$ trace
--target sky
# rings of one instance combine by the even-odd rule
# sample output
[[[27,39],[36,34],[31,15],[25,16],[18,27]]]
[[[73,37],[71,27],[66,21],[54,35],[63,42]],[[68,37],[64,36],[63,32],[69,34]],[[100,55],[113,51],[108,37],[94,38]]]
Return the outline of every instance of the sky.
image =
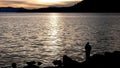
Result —
[[[60,7],[64,7],[71,6],[83,0],[0,0],[0,7],[13,7],[17,8],[15,7],[29,8],[43,8],[53,6]]]

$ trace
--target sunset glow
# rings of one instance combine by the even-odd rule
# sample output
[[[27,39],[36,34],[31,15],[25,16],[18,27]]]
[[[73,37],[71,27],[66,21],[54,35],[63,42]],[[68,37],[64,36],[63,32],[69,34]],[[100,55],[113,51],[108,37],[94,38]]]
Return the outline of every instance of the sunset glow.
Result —
[[[38,0],[41,2],[42,1],[43,2],[47,2],[51,3],[56,2],[60,2],[62,0]]]
[[[83,0],[0,0],[0,7],[18,7],[31,8],[42,8],[52,6],[70,6],[79,2]]]

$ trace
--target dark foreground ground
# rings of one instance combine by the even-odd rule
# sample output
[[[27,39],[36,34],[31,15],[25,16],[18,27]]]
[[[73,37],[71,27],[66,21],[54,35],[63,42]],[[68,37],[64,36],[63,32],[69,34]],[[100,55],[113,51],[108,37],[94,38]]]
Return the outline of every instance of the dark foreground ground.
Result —
[[[105,53],[101,55],[102,54],[95,54],[92,56],[90,56],[91,48],[91,47],[88,42],[85,47],[86,52],[85,50],[86,56],[86,60],[82,62],[78,62],[74,60],[73,60],[69,57],[66,55],[63,56],[63,60],[62,61],[60,60],[54,60],[53,63],[55,66],[53,67],[54,66],[48,67],[43,67],[46,68],[120,68],[120,51],[109,52],[105,52]],[[37,62],[37,63],[34,61],[30,61],[32,62],[26,62],[27,65],[22,68],[42,68],[40,65],[43,63],[41,62]],[[10,68],[18,68],[17,65],[17,63],[12,63]],[[9,67],[5,67],[3,68],[7,68]]]

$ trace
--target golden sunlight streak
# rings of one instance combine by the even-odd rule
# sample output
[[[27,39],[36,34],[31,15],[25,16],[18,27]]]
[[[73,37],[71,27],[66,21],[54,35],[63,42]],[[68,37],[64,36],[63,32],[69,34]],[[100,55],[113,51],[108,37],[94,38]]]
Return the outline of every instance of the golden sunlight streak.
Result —
[[[38,3],[51,4],[60,4],[66,2],[78,2],[83,0],[37,0]]]
[[[61,0],[40,0],[43,2],[59,2]]]
[[[58,43],[61,39],[59,37],[60,26],[59,19],[60,21],[59,16],[57,13],[50,13],[49,17],[48,15],[48,20],[49,20],[46,26],[48,29],[49,27],[48,31],[49,41],[48,41],[46,46],[44,46],[44,49],[48,52],[49,51],[50,52],[49,55],[51,56],[60,54],[60,52],[62,49],[63,48],[57,45],[60,43]]]
[[[57,44],[57,36],[59,28],[58,25],[58,17],[56,13],[52,13],[51,15],[50,13],[50,33],[49,31],[50,38],[52,41],[51,40],[52,44]]]

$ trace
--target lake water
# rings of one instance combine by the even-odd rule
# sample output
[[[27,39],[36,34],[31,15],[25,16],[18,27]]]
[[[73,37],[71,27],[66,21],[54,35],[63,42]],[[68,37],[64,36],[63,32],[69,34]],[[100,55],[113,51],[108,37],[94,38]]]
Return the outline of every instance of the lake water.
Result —
[[[97,53],[101,53],[107,51],[113,51],[120,50],[120,14],[118,13],[0,13],[0,66],[7,65],[9,65],[13,62],[20,63],[25,63],[26,61],[30,61],[34,60],[36,61],[40,61],[44,63],[43,66],[49,65],[53,64],[51,62],[54,60],[58,59],[62,59],[62,56],[66,54],[67,55],[73,59],[79,61],[83,61],[84,59],[84,47],[87,42],[90,42],[90,44],[92,47],[92,54],[90,55]]]

